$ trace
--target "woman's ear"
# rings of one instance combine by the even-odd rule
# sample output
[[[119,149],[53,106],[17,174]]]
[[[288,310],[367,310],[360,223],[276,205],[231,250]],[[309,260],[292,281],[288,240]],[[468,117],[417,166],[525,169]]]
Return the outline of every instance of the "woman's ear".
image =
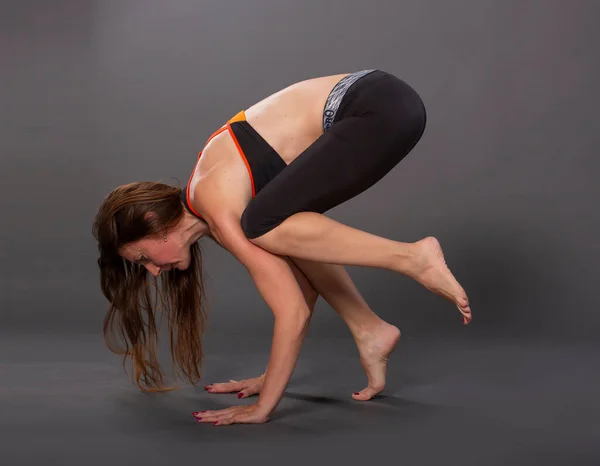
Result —
[[[151,211],[144,213],[144,218],[147,222],[151,222],[156,221],[158,217],[156,213]]]
[[[155,212],[149,211],[144,214],[144,220],[149,223],[147,224],[153,225],[154,223],[154,227],[159,226],[157,225],[158,221],[158,216]],[[162,240],[167,241],[163,239],[166,237],[167,233],[167,229],[165,228],[161,228],[160,233],[157,234]],[[151,230],[156,229],[154,228],[150,228]]]

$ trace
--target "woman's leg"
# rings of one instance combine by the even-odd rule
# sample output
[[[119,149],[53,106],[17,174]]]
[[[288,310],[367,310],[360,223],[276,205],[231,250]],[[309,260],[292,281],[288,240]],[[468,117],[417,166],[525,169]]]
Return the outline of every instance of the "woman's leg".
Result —
[[[382,391],[385,385],[388,358],[394,349],[400,337],[400,329],[384,321],[373,312],[359,292],[345,268],[340,265],[316,262],[292,257],[291,259],[310,281],[315,289],[346,323],[353,337],[358,349],[361,363],[367,376],[368,386],[353,395],[354,399],[363,401],[368,400]]]
[[[433,292],[453,302],[463,315],[463,323],[471,321],[471,312],[466,294],[446,265],[441,247],[435,238],[429,237],[413,243],[406,243],[383,238],[343,224],[322,214],[328,210],[360,194],[385,176],[415,145],[422,132],[422,126],[409,122],[405,128],[395,129],[390,122],[375,115],[361,117],[349,117],[336,123],[302,154],[274,178],[247,206],[242,216],[242,227],[250,241],[275,254],[320,262],[376,267],[398,272],[414,279]]]
[[[439,242],[434,237],[428,237],[414,243],[403,243],[380,237],[348,226],[320,214],[309,212],[301,212],[288,218],[279,226],[259,238],[252,240],[255,244],[278,255],[287,255],[313,261],[327,262],[336,264],[366,266],[382,268],[403,274],[419,282],[429,290],[453,302],[464,317],[463,323],[469,323],[471,319],[471,311],[466,293],[448,268]]]

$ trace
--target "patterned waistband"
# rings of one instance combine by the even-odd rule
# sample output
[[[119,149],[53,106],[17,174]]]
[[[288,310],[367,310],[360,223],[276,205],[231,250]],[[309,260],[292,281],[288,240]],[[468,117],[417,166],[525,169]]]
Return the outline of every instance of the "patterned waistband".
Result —
[[[348,89],[360,78],[376,70],[374,69],[369,69],[367,70],[357,71],[346,76],[337,83],[327,98],[323,114],[323,125],[324,131],[327,131],[332,125],[334,121],[341,102]]]

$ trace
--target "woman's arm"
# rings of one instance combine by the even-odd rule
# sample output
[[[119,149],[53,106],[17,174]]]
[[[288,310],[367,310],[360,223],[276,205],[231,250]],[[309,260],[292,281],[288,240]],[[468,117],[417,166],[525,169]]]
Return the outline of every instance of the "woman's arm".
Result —
[[[221,393],[230,393],[237,392],[239,397],[245,398],[251,396],[259,394],[261,392],[266,373],[266,369],[259,377],[250,378],[241,380],[230,380],[227,382],[221,382],[205,385],[205,389],[210,393],[218,394]],[[303,295],[312,316],[319,294],[303,270],[300,269],[295,261],[288,257],[284,258],[291,269],[303,293]],[[310,266],[319,267],[325,264],[314,263]],[[217,241],[213,238],[216,244],[222,247]]]
[[[290,267],[284,258],[273,254],[255,245],[245,237],[238,218],[231,216],[215,220],[212,229],[218,241],[246,267],[261,295],[274,314],[275,321],[271,352],[264,382],[257,405],[266,416],[273,411],[279,402],[296,364],[310,319],[310,311],[300,287]]]

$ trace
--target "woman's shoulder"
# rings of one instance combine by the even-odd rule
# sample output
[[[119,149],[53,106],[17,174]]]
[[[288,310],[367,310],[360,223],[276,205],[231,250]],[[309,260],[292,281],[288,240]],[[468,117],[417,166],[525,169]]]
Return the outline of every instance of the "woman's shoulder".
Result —
[[[190,201],[195,209],[206,219],[208,223],[217,222],[219,218],[236,216],[240,218],[243,211],[252,198],[252,189],[246,166],[237,152],[237,148],[227,131],[213,137],[200,156],[190,181]]]

